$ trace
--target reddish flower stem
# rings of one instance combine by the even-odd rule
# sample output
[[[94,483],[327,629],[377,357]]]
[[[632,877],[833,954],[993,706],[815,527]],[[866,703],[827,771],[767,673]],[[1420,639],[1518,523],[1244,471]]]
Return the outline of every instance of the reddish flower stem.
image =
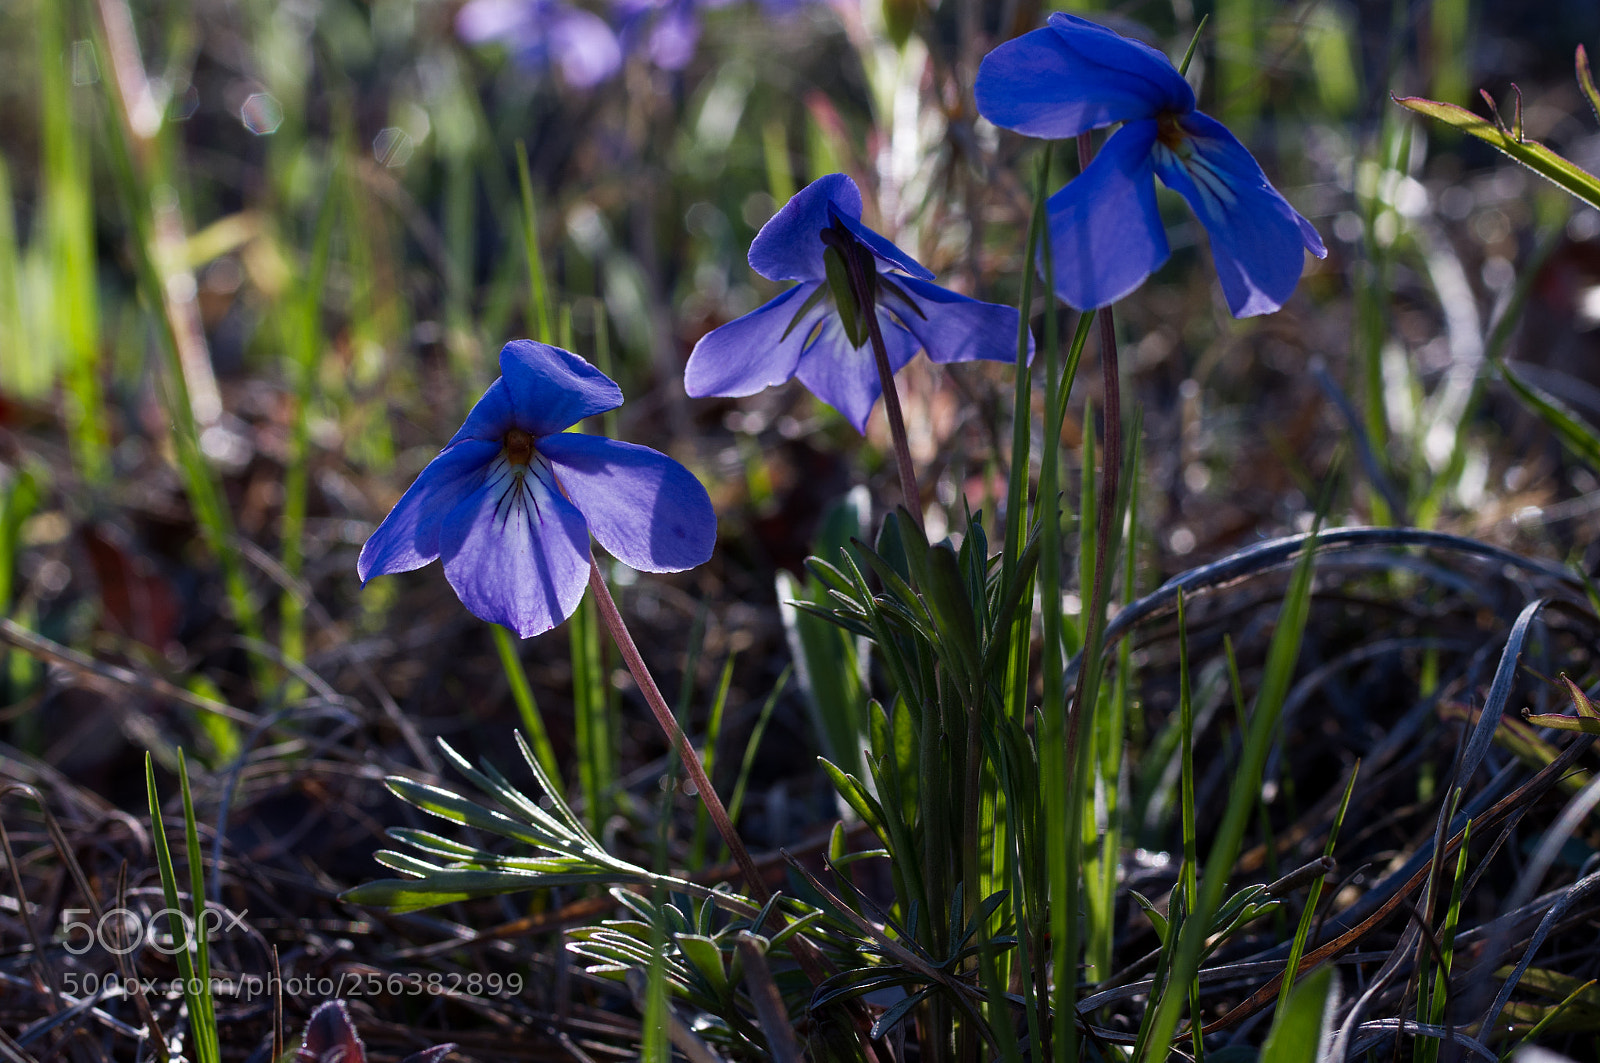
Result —
[[[633,677],[661,728],[675,747],[713,823],[727,845],[741,871],[751,895],[758,903],[765,904],[771,893],[715,791],[698,755],[681,728],[655,682],[623,621],[609,589],[592,556],[589,583],[601,615]]]
[[[772,894],[714,789],[697,753],[680,727],[642,658],[622,618],[608,587],[591,553],[589,584],[602,618],[630,671],[662,729],[676,749],[697,789],[699,797],[739,867],[752,898],[763,906],[771,899]],[[801,969],[814,986],[821,984],[828,975],[823,957],[813,942],[800,933],[790,941],[790,952]],[[858,1022],[864,1050],[869,1060],[875,1059],[864,1022]],[[776,931],[786,923],[775,905],[768,917],[768,924]]]
[[[892,369],[889,362],[885,344],[874,308],[869,303],[867,315],[868,331],[882,388],[886,414],[895,452],[905,505],[920,529],[924,526],[920,489],[916,477]]]

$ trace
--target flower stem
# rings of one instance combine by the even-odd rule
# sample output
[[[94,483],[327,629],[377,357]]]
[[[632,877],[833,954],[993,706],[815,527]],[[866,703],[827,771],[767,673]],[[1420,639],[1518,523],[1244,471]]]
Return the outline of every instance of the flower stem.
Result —
[[[1067,707],[1063,740],[1063,766],[1068,774],[1067,835],[1066,859],[1070,869],[1062,902],[1068,913],[1078,910],[1082,804],[1087,782],[1083,774],[1087,766],[1083,734],[1092,732],[1092,718],[1098,699],[1108,594],[1107,558],[1114,522],[1119,516],[1117,497],[1122,456],[1119,367],[1111,306],[1097,311],[1104,392],[1104,416],[1101,477],[1098,502],[1093,579],[1086,606],[1083,657],[1073,697]],[[1066,939],[1055,946],[1064,950],[1067,970],[1075,970],[1079,949],[1077,922],[1068,920]],[[1069,1063],[1077,1061],[1079,1048],[1073,1028],[1068,1026],[1064,1042],[1057,1046],[1056,1059]],[[1080,173],[1087,169],[1093,153],[1088,133],[1077,138]],[[1069,984],[1057,1004],[1075,1012],[1075,993]]]
[[[924,524],[920,490],[915,473],[898,396],[882,333],[874,308],[868,307],[867,326],[882,390],[886,413],[897,461],[906,509],[911,513],[920,530]]]
[[[704,806],[739,867],[752,899],[765,906],[773,896],[714,789],[699,757],[668,706],[629,633],[606,583],[591,553],[589,584],[601,616],[658,723],[678,751]],[[813,942],[801,932],[790,940],[789,949],[801,971],[815,987],[820,985],[832,971]],[[875,1060],[868,1031],[870,1024],[857,1008],[852,1008],[865,1056],[870,1061]],[[774,905],[767,922],[775,931],[782,928],[786,920]]]
[[[1093,705],[1084,702],[1094,695],[1099,672],[1097,662],[1091,662],[1090,653],[1098,655],[1105,622],[1105,612],[1108,595],[1106,560],[1115,520],[1119,518],[1117,503],[1122,457],[1122,430],[1120,404],[1120,375],[1112,309],[1108,306],[1097,312],[1104,393],[1104,416],[1102,458],[1093,582],[1086,618],[1084,665],[1079,670],[1075,696],[1069,710],[1066,738],[1067,766],[1072,771],[1084,713],[1093,711]],[[1088,167],[1092,154],[1089,134],[1077,137],[1080,172]]]
[[[901,481],[905,507],[912,515],[919,529],[924,527],[920,489],[917,482],[894,378],[876,309],[877,268],[872,253],[860,244],[837,222],[821,235],[828,246],[838,252],[845,266],[852,295],[872,348]],[[859,333],[852,340],[859,343]]]
[[[758,903],[765,904],[771,893],[710,782],[699,756],[680,727],[643,660],[623,621],[607,585],[592,556],[589,583],[600,613],[635,681],[644,695],[658,723],[675,747],[713,823],[727,845],[741,871],[751,895]]]

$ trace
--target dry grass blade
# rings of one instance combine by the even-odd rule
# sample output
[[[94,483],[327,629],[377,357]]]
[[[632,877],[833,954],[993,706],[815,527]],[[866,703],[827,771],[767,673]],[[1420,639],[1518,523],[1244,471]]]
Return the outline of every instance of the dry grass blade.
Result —
[[[1375,911],[1333,940],[1306,955],[1302,960],[1300,970],[1307,973],[1355,945],[1375,930],[1403,905],[1411,894],[1421,888],[1433,872],[1431,858]],[[1563,750],[1558,759],[1474,820],[1474,830],[1484,832],[1522,810],[1551,789],[1591,743],[1586,736]],[[1204,1027],[1207,1034],[1226,1029],[1246,1019],[1275,1000],[1282,983],[1279,974],[1224,1015]],[[1454,855],[1462,842],[1462,832],[1457,831],[1443,849],[1443,856]]]
[[[28,630],[9,618],[0,617],[0,639],[45,662],[58,665],[65,669],[82,685],[113,697],[132,690],[251,726],[260,726],[261,720],[256,715],[223,703],[191,693],[155,676],[148,676],[123,667],[104,663]]]
[[[740,932],[735,941],[737,952],[743,962],[746,984],[762,1030],[775,1063],[801,1063],[802,1058],[778,989],[766,961],[764,943],[757,937],[747,932]]]

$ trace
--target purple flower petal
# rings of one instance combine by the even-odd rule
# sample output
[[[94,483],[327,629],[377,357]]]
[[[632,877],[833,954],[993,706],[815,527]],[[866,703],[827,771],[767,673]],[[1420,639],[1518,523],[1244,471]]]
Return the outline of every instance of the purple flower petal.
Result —
[[[895,278],[895,282],[912,298],[915,308],[905,308],[889,303],[902,324],[918,341],[931,360],[937,363],[983,360],[1016,362],[1019,319],[1017,308],[979,301],[917,278]],[[1031,333],[1028,340],[1029,360],[1034,350]]]
[[[648,56],[653,65],[665,71],[679,71],[688,66],[694,55],[700,34],[700,22],[692,4],[679,1],[660,13],[651,27],[647,45]]]
[[[589,571],[589,536],[583,516],[553,485],[548,465],[536,459],[522,475],[502,458],[494,463],[485,482],[449,512],[439,534],[439,548],[447,578],[466,608],[481,618],[508,627],[524,638],[552,629],[572,614],[583,597]]]
[[[473,439],[500,442],[507,431],[516,425],[516,415],[509,390],[503,377],[496,379],[474,405],[462,426],[451,439],[447,447],[466,439]]]
[[[560,348],[528,340],[515,340],[505,345],[500,353],[500,367],[514,413],[515,425],[537,437],[557,433],[585,418],[619,407],[623,400],[621,391],[613,381],[580,357]]]
[[[823,315],[833,313],[830,303],[822,301],[791,329],[794,317],[819,286],[815,281],[790,288],[762,306],[705,334],[696,344],[685,370],[685,390],[690,397],[749,395],[792,378],[795,373],[805,342]]]
[[[374,576],[415,570],[439,557],[439,530],[447,514],[483,483],[485,471],[501,448],[500,442],[466,439],[453,443],[432,460],[365,543],[358,559],[358,575],[363,582]]]
[[[881,387],[870,343],[858,348],[852,346],[836,313],[830,312],[822,322],[820,334],[801,356],[796,375],[812,393],[838,411],[863,435],[873,406],[881,396]],[[880,308],[879,318],[892,373],[896,373],[916,354],[919,342]]]
[[[1109,138],[1086,170],[1047,201],[1055,294],[1076,308],[1086,310],[1107,306],[1134,290],[1169,257],[1169,248],[1156,204],[1152,157],[1158,126],[1155,120],[1128,122]]]
[[[563,79],[570,86],[580,89],[591,88],[616,74],[622,65],[622,52],[616,36],[604,20],[597,15],[580,9],[563,7],[551,20],[548,30],[551,53],[560,66]]]
[[[504,38],[523,29],[527,23],[530,7],[527,0],[469,0],[457,13],[455,24],[457,34],[466,44],[477,45]]]
[[[859,221],[859,211],[852,216],[836,210],[833,216],[859,241],[869,249],[879,260],[911,276],[930,281],[935,275],[894,244]]]
[[[1153,150],[1154,167],[1165,183],[1188,200],[1209,235],[1216,268],[1231,312],[1236,318],[1275,312],[1290,297],[1302,274],[1306,249],[1321,258],[1327,252],[1316,232],[1270,184],[1254,158],[1222,124],[1198,112],[1179,120],[1186,137],[1175,149],[1159,143]]]
[[[582,514],[594,538],[617,559],[637,570],[654,572],[681,571],[703,564],[713,553],[717,530],[716,516],[705,488],[688,469],[669,457],[650,448],[579,433],[562,433],[538,440],[538,449],[550,462],[560,486]]]
[[[771,280],[822,280],[825,276],[821,232],[831,224],[830,203],[842,215],[858,219],[862,209],[861,195],[854,181],[845,174],[832,174],[818,179],[796,193],[760,230],[750,248],[749,265],[758,273]]]
[[[1153,48],[1082,19],[1059,13],[1050,16],[1050,25],[1001,44],[983,58],[974,88],[979,112],[995,124],[1030,136],[1063,140],[1118,122],[1155,117],[1163,112],[1188,113],[1195,107],[1194,93],[1167,58]]]

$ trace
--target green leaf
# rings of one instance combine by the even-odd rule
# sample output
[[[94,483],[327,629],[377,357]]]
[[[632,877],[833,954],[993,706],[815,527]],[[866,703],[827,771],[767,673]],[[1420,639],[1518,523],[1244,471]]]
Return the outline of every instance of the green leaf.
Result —
[[[973,608],[955,551],[946,541],[929,548],[926,556],[927,580],[923,588],[926,600],[942,643],[947,649],[954,650],[957,660],[946,660],[947,665],[961,667],[969,683],[977,677],[981,664],[981,654]]]
[[[1167,918],[1161,914],[1154,903],[1138,891],[1130,889],[1129,893],[1139,905],[1151,923],[1161,943],[1166,945],[1169,928],[1169,924]]]
[[[1491,122],[1460,106],[1419,97],[1391,97],[1402,107],[1443,122],[1485,142],[1587,203],[1600,207],[1600,179],[1542,145],[1523,136],[1520,127],[1520,102],[1512,129],[1507,129],[1498,117]]]
[[[709,937],[695,934],[680,934],[675,935],[675,940],[681,952],[692,968],[704,978],[718,996],[725,996],[728,988],[728,974],[723,954],[715,941]]]
[[[884,814],[878,803],[856,778],[847,774],[824,758],[817,758],[839,794],[871,829],[878,835],[885,845],[892,845],[891,839],[884,822]]]
[[[1513,391],[1554,431],[1560,441],[1577,457],[1595,470],[1600,470],[1600,433],[1576,415],[1555,397],[1521,378],[1503,361],[1495,360],[1493,364]]]
[[[1331,1022],[1338,995],[1333,980],[1334,968],[1326,966],[1309,975],[1290,993],[1287,1004],[1278,1015],[1259,1058],[1276,1063],[1314,1063],[1323,1058],[1331,1033]]]
[[[1523,716],[1529,724],[1591,734],[1600,734],[1600,710],[1565,673],[1561,673],[1559,679],[1565,687],[1574,708],[1574,716],[1558,714],[1534,714],[1524,709]]]
[[[848,269],[841,255],[832,247],[826,247],[824,253],[827,285],[847,336],[855,348],[860,348],[867,342],[868,334],[866,318],[859,307],[850,282]]]
[[[871,1027],[870,1036],[875,1040],[881,1038],[906,1018],[916,1006],[917,1006],[934,991],[930,988],[903,997],[881,1015]]]
[[[627,876],[611,871],[545,875],[520,872],[463,870],[436,872],[420,879],[386,879],[365,883],[340,895],[341,900],[403,913],[473,899],[547,887],[630,880]],[[647,877],[641,876],[636,881],[645,881]]]
[[[1580,44],[1576,47],[1575,63],[1577,75],[1582,90],[1589,103],[1596,118],[1600,121],[1600,90],[1597,90],[1591,71],[1584,46]]]

